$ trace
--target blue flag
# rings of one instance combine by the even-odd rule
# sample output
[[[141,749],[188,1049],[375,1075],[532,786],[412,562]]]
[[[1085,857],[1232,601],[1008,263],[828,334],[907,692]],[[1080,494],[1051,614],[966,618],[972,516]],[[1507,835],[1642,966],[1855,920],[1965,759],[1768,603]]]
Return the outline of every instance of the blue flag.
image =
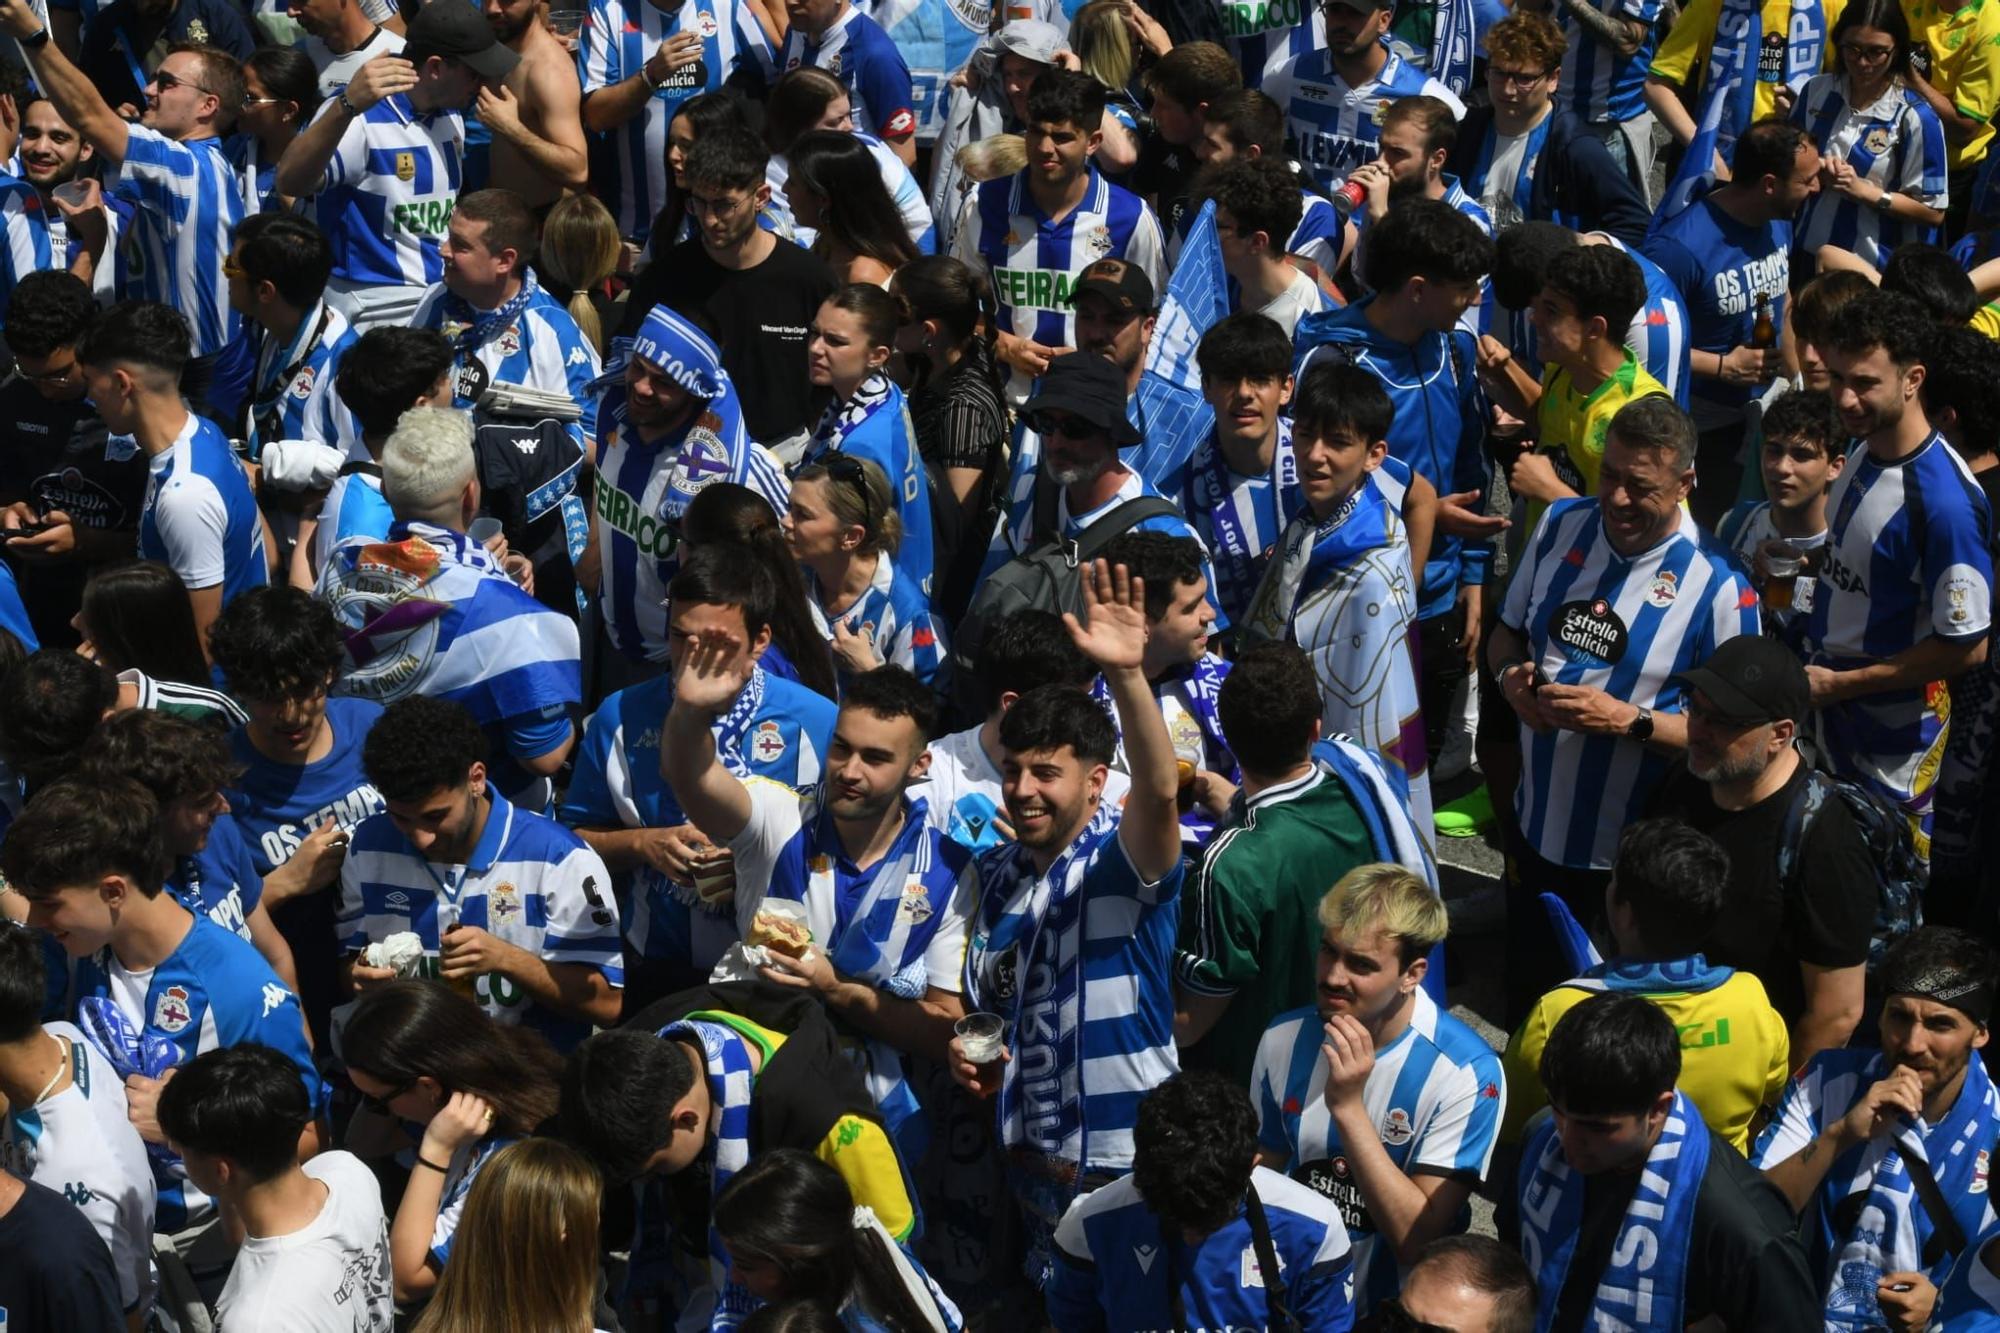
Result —
[[[1734,147],[1735,132],[1724,133],[1725,122],[1741,91],[1748,88],[1750,72],[1748,66],[1754,47],[1738,43],[1727,47],[1718,39],[1709,86],[1705,89],[1701,120],[1675,175],[1664,190],[1660,208],[1655,212],[1649,234],[1685,210],[1712,189],[1716,182],[1715,159]]]
[[[1175,481],[1194,449],[1213,427],[1214,412],[1202,396],[1196,350],[1202,336],[1229,312],[1227,285],[1215,226],[1213,201],[1207,201],[1187,231],[1176,268],[1170,278],[1148,351],[1139,389],[1137,418],[1146,437],[1128,464],[1161,493],[1174,494]]]

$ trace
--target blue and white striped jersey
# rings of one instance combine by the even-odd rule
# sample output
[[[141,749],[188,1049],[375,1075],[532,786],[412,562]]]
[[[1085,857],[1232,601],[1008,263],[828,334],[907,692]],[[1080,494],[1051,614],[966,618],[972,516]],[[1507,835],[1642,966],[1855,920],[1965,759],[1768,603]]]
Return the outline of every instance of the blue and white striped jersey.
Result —
[[[497,1152],[519,1140],[496,1133],[484,1136],[460,1147],[448,1160],[428,1252],[440,1267],[448,1263],[467,1197],[480,1172]]]
[[[1226,0],[1216,7],[1222,33],[1222,42],[1243,69],[1247,86],[1254,88],[1278,72],[1287,62],[1326,48],[1323,12],[1319,6],[1296,0]]]
[[[1986,637],[1992,625],[1991,515],[1985,496],[1951,447],[1935,434],[1914,454],[1886,466],[1857,445],[1828,495],[1829,532],[1824,559],[1813,585],[1811,610],[1803,616],[1803,646],[1808,662],[1842,670],[1884,660],[1928,638],[1962,642]],[[1819,711],[1820,738],[1834,771],[1861,780],[1904,808],[1913,823],[1919,852],[1927,854],[1932,790],[1947,734],[1946,690],[1933,683],[1831,702]]]
[[[339,399],[334,383],[339,360],[355,338],[345,314],[320,300],[307,310],[291,340],[283,346],[269,331],[260,331],[260,344],[250,388],[251,445],[253,458],[269,440],[308,438],[308,422],[316,416],[325,421],[332,413],[348,411]]]
[[[0,319],[4,318],[14,288],[26,274],[57,267],[45,203],[31,184],[8,176],[0,176]]]
[[[1828,535],[1826,529],[1810,537],[1788,537],[1778,532],[1771,518],[1770,501],[1745,500],[1738,503],[1718,522],[1716,536],[1746,570],[1753,570],[1756,551],[1765,541],[1782,540],[1803,551],[1815,550],[1825,545]],[[1792,608],[1776,612],[1767,606],[1762,609],[1766,632],[1776,633],[1792,642],[1787,631],[1811,611],[1817,596],[1817,578],[1803,573],[1795,580]]]
[[[1601,688],[1617,699],[1658,712],[1682,712],[1686,691],[1670,678],[1705,661],[1718,644],[1739,634],[1759,633],[1757,595],[1723,549],[1682,509],[1675,532],[1652,547],[1627,558],[1614,549],[1605,533],[1600,502],[1593,498],[1558,501],[1549,507],[1528,542],[1509,586],[1500,620],[1527,637],[1528,654],[1544,681]],[[1539,855],[1558,865],[1604,869],[1611,866],[1619,833],[1642,809],[1668,768],[1667,760],[1632,738],[1557,730],[1541,734],[1522,727],[1523,770],[1514,805],[1524,835]]]
[[[128,126],[126,156],[109,189],[136,206],[127,249],[131,287],[126,296],[168,304],[181,312],[190,326],[194,358],[219,352],[236,336],[241,317],[230,305],[222,265],[230,250],[232,234],[245,213],[236,172],[216,138],[175,141],[136,123]]]
[[[580,964],[601,973],[615,988],[624,985],[619,929],[610,876],[599,856],[556,820],[518,809],[494,792],[480,839],[464,865],[435,864],[414,850],[386,813],[370,818],[355,829],[342,870],[337,928],[344,949],[356,952],[399,932],[415,932],[425,945],[425,975],[437,976],[440,936],[453,925],[476,926],[550,964]],[[476,1001],[495,1022],[533,1027],[566,1052],[590,1034],[592,1024],[546,1010],[509,978],[495,971],[475,979]]]
[[[466,131],[463,116],[453,109],[419,113],[405,93],[385,98],[349,122],[325,171],[313,204],[317,222],[328,238],[335,258],[334,278],[351,284],[423,286],[442,280],[441,246],[459,192]],[[319,117],[345,113],[331,100],[320,107]]]
[[[1164,241],[1158,221],[1139,197],[1103,179],[1092,165],[1090,186],[1082,203],[1059,222],[1051,222],[1033,199],[1026,172],[982,184],[968,201],[953,240],[954,254],[969,265],[986,271],[993,285],[999,328],[1049,347],[1074,347],[1076,338],[1070,288],[1083,267],[1103,257],[1122,257],[1145,271],[1157,291],[1165,290]]]
[[[676,434],[648,444],[625,419],[625,389],[614,383],[591,414],[596,444],[593,504],[601,568],[599,594],[604,626],[615,648],[630,658],[662,662],[668,657],[666,589],[679,565],[679,519],[695,495],[718,480],[745,486],[759,493],[781,517],[789,506],[789,484],[776,457],[746,436],[732,390],[721,413],[705,409]]]
[[[935,684],[947,651],[944,626],[932,613],[927,596],[888,557],[878,558],[870,586],[843,612],[835,615],[826,609],[823,590],[809,577],[810,590],[817,610],[825,621],[830,643],[834,624],[845,624],[850,632],[871,638],[876,655],[888,664],[908,669],[926,684]]]
[[[674,828],[689,820],[659,771],[660,725],[673,701],[672,676],[662,676],[611,694],[588,720],[558,817],[569,827],[599,829]],[[757,668],[732,710],[712,725],[719,762],[739,778],[757,777],[802,792],[817,785],[837,714],[835,702],[799,684]],[[635,872],[626,894],[625,937],[643,957],[674,959],[705,975],[737,935],[734,918],[725,911],[702,911],[691,901],[692,891],[671,884],[649,867]]]
[[[1941,211],[1948,203],[1947,150],[1941,123],[1924,98],[1897,80],[1870,107],[1851,105],[1845,74],[1824,72],[1811,78],[1797,95],[1790,119],[1804,130],[1824,157],[1845,159],[1858,176],[1892,193],[1900,193]],[[1806,200],[1793,224],[1794,252],[1809,258],[1829,244],[1848,249],[1879,269],[1893,250],[1905,241],[1932,241],[1936,230],[1895,218],[1837,191],[1823,188]]]
[[[75,1022],[122,1078],[138,1072],[153,1078],[208,1051],[254,1041],[277,1049],[296,1065],[314,1106],[321,1103],[321,1085],[308,1045],[298,1001],[251,944],[198,915],[171,956],[146,973],[127,972],[108,948],[77,962],[73,984]],[[157,1195],[156,1226],[168,1235],[201,1223],[211,1215],[214,1202],[188,1179],[180,1158],[163,1149],[149,1152]]]
[[[140,558],[166,562],[189,590],[221,585],[224,604],[241,593],[269,582],[258,509],[241,465],[216,425],[191,413],[172,446],[150,459],[150,480],[139,530]]]
[[[1388,1156],[1404,1174],[1455,1177],[1475,1185],[1485,1179],[1505,1109],[1505,1084],[1499,1057],[1477,1032],[1439,1008],[1428,992],[1418,989],[1407,1029],[1375,1054],[1375,1064],[1364,1086],[1363,1101]],[[1289,1176],[1336,1203],[1353,1247],[1357,1302],[1364,1310],[1400,1289],[1400,1274],[1393,1247],[1377,1245],[1377,1228],[1351,1170],[1325,1097],[1328,1073],[1322,1017],[1309,1006],[1276,1017],[1259,1044],[1250,1084],[1263,1148],[1286,1159]]]
[[[1014,842],[982,854],[977,864],[982,893],[970,926],[964,993],[967,1007],[1005,1016],[1012,1059],[1005,1067],[997,1111],[1003,1146],[1078,1166],[1080,1172],[1127,1173],[1132,1166],[1137,1107],[1144,1094],[1178,1071],[1171,972],[1185,862],[1177,863],[1157,881],[1144,882],[1121,845],[1118,816],[1102,805],[1045,875],[1037,872],[1027,849]]]
[[[1241,623],[1268,561],[1287,525],[1306,507],[1293,452],[1291,418],[1280,416],[1270,469],[1258,475],[1244,475],[1229,468],[1213,431],[1195,447],[1170,498],[1179,502],[1211,558],[1218,599],[1230,623]]]
[[[368,471],[350,470],[350,463],[336,476],[322,504],[320,517],[314,531],[309,560],[315,578],[338,545],[357,536],[379,541],[385,538],[395,517],[382,492],[378,464]]]
[[[1332,204],[1326,197],[1308,190],[1302,190],[1303,213],[1299,224],[1284,247],[1287,253],[1299,255],[1318,265],[1324,274],[1331,275],[1337,267],[1348,224],[1335,210]]]
[[[854,129],[886,139],[907,139],[917,131],[911,75],[900,50],[881,25],[860,10],[849,6],[818,40],[812,40],[796,22],[790,27],[779,62],[781,69],[790,70],[805,65],[817,67],[838,78],[848,91]]]
[[[1985,1258],[1993,1241],[2000,1238],[2000,1228],[1991,1228],[1977,1237],[1954,1264],[1948,1281],[1941,1287],[1934,1316],[1940,1333],[2000,1333],[2000,1276]]]
[[[730,845],[737,868],[736,925],[746,938],[759,907],[768,898],[801,904],[813,938],[838,971],[906,999],[921,998],[929,987],[957,994],[962,987],[968,920],[978,888],[972,854],[939,833],[925,817],[923,798],[904,796],[904,823],[894,842],[878,861],[864,870],[848,857],[816,791],[802,794],[781,783],[752,779],[744,783],[751,800],[750,820]]]
[[[577,56],[584,98],[635,76],[666,39],[685,30],[700,33],[704,47],[700,63],[676,70],[646,102],[640,113],[609,132],[618,167],[605,187],[622,235],[641,240],[648,236],[656,214],[665,205],[668,183],[666,152],[671,122],[681,103],[698,94],[719,89],[726,78],[750,65],[771,74],[774,62],[769,43],[750,9],[740,0],[685,0],[677,6],[656,5],[648,0],[592,0]]]
[[[1959,456],[1935,433],[1915,453],[1885,465],[1863,446],[1854,447],[1828,495],[1829,535],[1813,612],[1806,626],[1806,647],[1818,660],[1839,667],[1888,658],[1927,637],[1962,639],[1984,636],[1991,625],[1993,568],[1988,543],[1992,518],[1985,496]]]
[[[927,817],[938,830],[972,851],[982,852],[1011,840],[1002,830],[1006,823],[1002,773],[981,743],[982,726],[974,726],[931,742],[928,752],[931,760],[926,782],[914,790],[925,797]],[[1108,770],[1101,800],[1112,809],[1121,808],[1130,785],[1128,776],[1115,768]]]
[[[518,316],[501,327],[485,329],[461,323],[460,303],[441,281],[427,291],[411,318],[411,327],[437,329],[457,346],[454,405],[468,412],[474,408],[480,392],[493,385],[504,383],[567,396],[580,405],[588,402],[590,385],[600,372],[600,356],[561,303],[535,284]],[[580,452],[588,453],[589,441],[581,421],[566,424],[567,434]],[[468,348],[468,340],[477,337],[480,341]]]
[[[1074,1200],[1055,1233],[1057,1260],[1045,1297],[1054,1326],[1065,1329],[1159,1329],[1242,1330],[1275,1328],[1255,1239],[1244,1212],[1193,1246],[1163,1226],[1128,1176]],[[1301,1328],[1318,1333],[1345,1333],[1353,1326],[1355,1297],[1349,1239],[1334,1208],[1313,1192],[1262,1167],[1250,1178],[1270,1230],[1271,1246],[1285,1285],[1283,1304]],[[1186,1324],[1177,1324],[1167,1284],[1177,1277]],[[1172,1246],[1171,1260],[1160,1252]]]
[[[1642,90],[1658,41],[1662,0],[1609,0],[1592,6],[1614,19],[1628,19],[1644,25],[1645,32],[1636,51],[1626,56],[1582,26],[1565,5],[1553,5],[1554,15],[1567,40],[1557,93],[1579,117],[1593,124],[1629,121],[1649,111]]]
[[[0,1168],[60,1193],[86,1216],[112,1256],[124,1310],[144,1315],[157,1286],[150,1253],[155,1211],[155,1186],[144,1143],[130,1121],[125,1085],[115,1069],[74,1024],[57,1021],[43,1024],[43,1032],[68,1042],[67,1065],[72,1080],[67,1088],[27,1106],[16,1106],[0,1116]]]
[[[1404,97],[1421,94],[1438,98],[1463,117],[1463,103],[1443,84],[1391,52],[1375,79],[1359,88],[1350,88],[1335,70],[1329,52],[1319,50],[1290,60],[1265,77],[1262,88],[1286,113],[1289,134],[1296,140],[1299,159],[1322,189],[1335,190],[1352,170],[1378,156],[1379,121],[1386,105]]]

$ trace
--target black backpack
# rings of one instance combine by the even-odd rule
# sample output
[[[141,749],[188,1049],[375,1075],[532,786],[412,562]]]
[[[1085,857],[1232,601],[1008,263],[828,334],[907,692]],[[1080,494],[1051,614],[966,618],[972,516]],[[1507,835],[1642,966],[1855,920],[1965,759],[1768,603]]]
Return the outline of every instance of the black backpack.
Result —
[[[1056,512],[1057,488],[1038,479],[1034,499],[1033,541],[1029,550],[1012,559],[979,584],[951,642],[952,700],[954,711],[965,726],[984,720],[986,710],[981,671],[985,640],[991,629],[1017,610],[1032,609],[1081,614],[1083,605],[1081,567],[1100,556],[1107,544],[1148,519],[1181,516],[1181,509],[1161,496],[1147,495],[1128,500],[1088,525],[1072,540],[1057,534]]]
[[[1844,806],[1859,832],[1875,874],[1877,900],[1866,971],[1872,989],[1877,969],[1888,949],[1922,925],[1922,901],[1929,876],[1917,852],[1912,831],[1903,810],[1860,783],[1810,766],[1811,754],[1807,751],[1808,774],[1785,817],[1779,844],[1777,866],[1781,883],[1789,890],[1798,889],[1799,855],[1818,812],[1834,799]]]

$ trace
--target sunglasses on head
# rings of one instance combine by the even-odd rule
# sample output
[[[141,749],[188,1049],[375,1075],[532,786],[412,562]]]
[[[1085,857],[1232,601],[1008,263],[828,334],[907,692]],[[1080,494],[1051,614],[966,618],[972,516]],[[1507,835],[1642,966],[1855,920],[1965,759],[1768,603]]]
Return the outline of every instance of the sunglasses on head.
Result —
[[[862,502],[865,526],[871,533],[877,522],[867,476],[861,460],[838,451],[823,457],[821,463],[830,479],[852,486]]]

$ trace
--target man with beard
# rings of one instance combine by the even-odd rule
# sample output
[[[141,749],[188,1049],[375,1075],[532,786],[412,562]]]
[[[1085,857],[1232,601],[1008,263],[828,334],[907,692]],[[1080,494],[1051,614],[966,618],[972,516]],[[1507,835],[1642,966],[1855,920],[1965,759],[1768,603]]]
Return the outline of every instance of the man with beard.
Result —
[[[1777,853],[1787,824],[1813,776],[1794,743],[1809,712],[1807,676],[1793,653],[1773,638],[1746,634],[1724,642],[1698,666],[1677,678],[1687,690],[1687,767],[1672,776],[1647,813],[1678,817],[1716,840],[1728,855],[1727,905],[1703,948],[1709,962],[1751,973],[1762,981],[1774,1007],[1790,1026],[1792,1066],[1801,1068],[1817,1052],[1843,1046],[1864,1014],[1864,967],[1876,908],[1875,878],[1865,844],[1842,800],[1824,800],[1791,852],[1797,869],[1788,878],[1779,874]]]
[[[1987,1192],[1988,1153],[2000,1131],[2000,1100],[1977,1052],[1986,1045],[1995,987],[1995,957],[1984,941],[1947,927],[1924,927],[1898,944],[1882,962],[1881,1050],[1862,1048],[1823,1051],[1799,1071],[1750,1159],[1802,1217],[1807,1255],[1825,1299],[1826,1329],[1922,1328],[1955,1255],[1991,1218]]]
[[[95,155],[92,147],[47,98],[35,98],[22,111],[19,144],[20,176],[35,188],[42,207],[17,214],[10,210],[4,215],[6,227],[32,226],[46,231],[51,265],[68,269],[86,244],[84,236],[71,237],[67,216],[51,197],[54,188],[73,181]],[[115,254],[127,214],[119,209],[102,209],[108,232],[101,251],[94,257],[92,288],[104,300],[113,299],[116,264],[104,262],[104,256]],[[22,250],[19,242],[10,235],[7,248],[18,256]]]
[[[378,56],[362,66],[285,151],[278,164],[274,185],[283,195],[310,199],[337,262],[328,289],[346,307],[357,333],[380,324],[406,323],[428,286],[444,278],[443,243],[458,194],[465,139],[463,113],[483,88],[509,75],[520,58],[499,44],[484,21],[461,6],[426,6],[412,22],[403,54]]]
[[[1446,86],[1392,52],[1386,38],[1395,6],[1392,0],[1325,0],[1323,7],[1327,47],[1293,58],[1264,78],[1262,89],[1284,109],[1303,164],[1323,190],[1336,191],[1356,168],[1377,157],[1384,105],[1401,98],[1421,94],[1439,99],[1457,115],[1464,114],[1461,102]]]
[[[1914,299],[1896,293],[1871,292],[1859,297],[1836,316],[1822,346],[1837,411],[1848,434],[1863,441],[1828,494],[1830,528],[1802,636],[1807,674],[1830,766],[1901,805],[1915,832],[1918,854],[1928,858],[1932,787],[1948,730],[1942,685],[1986,660],[1991,622],[1993,567],[1988,541],[1992,516],[1984,494],[1966,466],[1932,425],[1919,397],[1937,324]]]
[[[1128,418],[1127,393],[1130,378],[1113,359],[1085,352],[1057,358],[1040,381],[1036,395],[1025,405],[1023,444],[1034,442],[1034,453],[1014,483],[1015,498],[990,547],[980,579],[1054,535],[1073,538],[1117,506],[1159,492],[1120,459],[1121,449],[1140,443],[1142,436]],[[1132,531],[1159,531],[1200,541],[1184,517],[1174,513],[1138,520]],[[1120,336],[1137,342],[1134,324],[1150,328],[1151,317],[1127,319],[1120,335],[1105,338],[1114,355]],[[1203,550],[1202,569],[1213,607],[1216,581]],[[1228,628],[1218,609],[1216,630]],[[1144,279],[1135,266],[1125,265],[1127,271]]]
[[[94,80],[57,50],[31,5],[10,0],[0,6],[0,30],[19,40],[41,85],[64,122],[76,128],[117,176],[116,194],[134,207],[130,236],[135,277],[124,296],[170,305],[188,321],[191,346],[179,385],[190,402],[204,401],[217,353],[235,338],[241,320],[228,302],[224,260],[244,209],[238,179],[217,135],[239,112],[245,91],[237,58],[212,46],[176,43],[146,82],[145,112],[134,125],[115,112]]]
[[[1320,901],[1315,1006],[1279,1015],[1261,1038],[1250,1083],[1259,1125],[1259,1160],[1324,1194],[1339,1206],[1354,1248],[1355,1307],[1365,1309],[1397,1290],[1399,1266],[1413,1262],[1431,1240],[1458,1229],[1460,1214],[1490,1163],[1506,1099],[1500,1062],[1482,1036],[1441,1009],[1422,985],[1432,951],[1448,934],[1445,904],[1421,877],[1398,865],[1374,864],[1349,870]]]
[[[978,893],[971,855],[930,822],[924,796],[909,793],[929,771],[928,737],[936,722],[936,697],[900,666],[882,666],[853,678],[844,693],[817,789],[803,796],[782,782],[736,776],[716,750],[717,719],[739,707],[757,662],[735,630],[713,621],[678,655],[673,702],[660,729],[660,771],[693,824],[734,855],[736,925],[747,943],[762,941],[773,904],[803,918],[812,946],[803,951],[769,946],[755,972],[767,981],[812,992],[865,1038],[865,1068],[884,1121],[910,1161],[918,1160],[926,1131],[903,1072],[902,1055],[943,1060],[964,1007],[960,998],[968,916]],[[724,957],[721,968],[750,973],[750,959]]]
[[[1125,570],[1098,560],[1084,582],[1085,617],[1066,616],[1072,638],[1107,680],[1123,733],[1131,785],[1121,810],[1108,807],[1101,798],[1119,737],[1099,704],[1066,686],[1045,685],[1020,698],[1000,719],[1004,800],[1017,840],[982,856],[965,966],[966,1004],[1006,1020],[999,1062],[969,1060],[962,1037],[951,1041],[950,1070],[975,1095],[994,1096],[999,1139],[1006,1149],[1009,1184],[1027,1232],[1029,1273],[1040,1287],[1052,1271],[1054,1228],[1072,1199],[1131,1171],[1140,1096],[1177,1071],[1171,975],[1182,873],[1176,765],[1166,726],[1144,674],[1144,587]]]
[[[576,59],[539,19],[537,0],[485,0],[482,11],[498,43],[519,57],[519,64],[502,79],[481,88],[477,102],[478,119],[493,133],[489,184],[515,191],[534,209],[546,208],[565,192],[584,190],[588,183],[587,149],[580,110],[581,90]]]

